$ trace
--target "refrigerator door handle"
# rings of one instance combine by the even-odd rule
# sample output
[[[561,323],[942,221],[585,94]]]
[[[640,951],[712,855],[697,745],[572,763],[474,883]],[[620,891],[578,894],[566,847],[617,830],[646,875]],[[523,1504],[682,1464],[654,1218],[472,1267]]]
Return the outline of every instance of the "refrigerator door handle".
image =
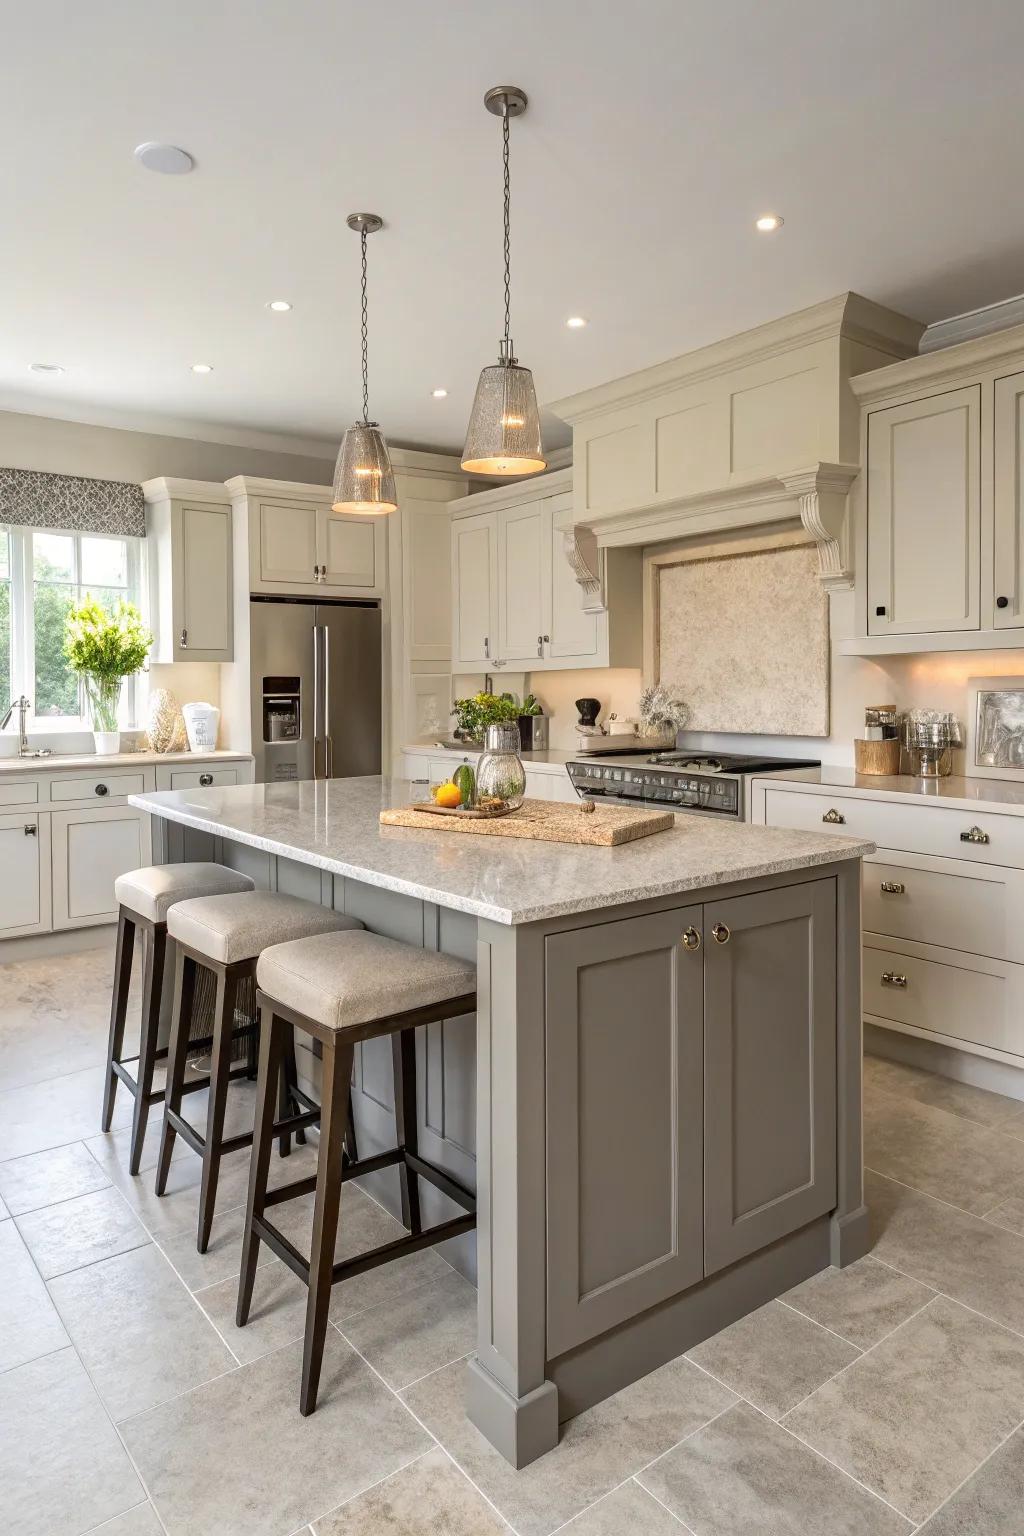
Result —
[[[330,640],[328,627],[325,623],[321,627],[323,667],[323,687],[322,691],[323,707],[322,721],[325,751],[324,756],[324,777],[329,778],[333,777],[333,745],[331,733],[330,710]]]
[[[324,696],[321,663],[321,628],[315,624],[312,629],[313,654],[313,780],[319,779],[319,750]]]

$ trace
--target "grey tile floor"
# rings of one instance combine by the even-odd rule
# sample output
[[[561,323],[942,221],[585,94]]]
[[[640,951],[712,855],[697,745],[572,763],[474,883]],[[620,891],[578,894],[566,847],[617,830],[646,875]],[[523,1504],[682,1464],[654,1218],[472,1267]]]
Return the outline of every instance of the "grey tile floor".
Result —
[[[227,1162],[211,1252],[194,1251],[200,1165],[179,1142],[165,1199],[151,1190],[160,1119],[155,1113],[139,1179],[126,1174],[129,1097],[122,1092],[112,1133],[97,1132],[111,965],[110,949],[0,967],[0,1536],[482,1536],[512,1530],[522,1536],[670,1536],[900,1536],[1022,1536],[1024,1499],[1024,1104],[874,1057],[865,1062],[867,1189],[873,1227],[873,1252],[844,1272],[825,1271],[567,1425],[557,1451],[516,1474],[469,1425],[462,1411],[463,1359],[473,1350],[475,1292],[432,1250],[351,1283],[334,1294],[319,1411],[306,1421],[296,1411],[305,1291],[286,1268],[268,1256],[258,1272],[251,1324],[240,1332],[232,1323],[246,1177],[244,1153]],[[397,1234],[395,1219],[359,1190],[348,1190],[338,1252],[354,1252]],[[309,1201],[279,1208],[296,1243],[308,1241]],[[252,1115],[252,1089],[232,1090],[232,1125]],[[312,1145],[274,1172],[297,1177],[316,1161]]]

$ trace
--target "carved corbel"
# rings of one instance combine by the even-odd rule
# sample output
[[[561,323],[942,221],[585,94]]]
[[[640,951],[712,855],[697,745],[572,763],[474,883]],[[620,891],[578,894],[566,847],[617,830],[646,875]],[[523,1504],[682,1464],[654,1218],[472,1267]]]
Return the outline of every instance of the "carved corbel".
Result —
[[[594,530],[581,525],[563,531],[563,551],[575,578],[580,587],[583,612],[598,613],[605,611],[606,606],[602,570],[602,560]]]
[[[800,515],[803,526],[816,541],[819,560],[819,577],[827,592],[849,590],[853,585],[853,575],[848,507],[848,490],[859,472],[859,466],[847,464],[819,463],[779,477],[786,490],[799,498]]]

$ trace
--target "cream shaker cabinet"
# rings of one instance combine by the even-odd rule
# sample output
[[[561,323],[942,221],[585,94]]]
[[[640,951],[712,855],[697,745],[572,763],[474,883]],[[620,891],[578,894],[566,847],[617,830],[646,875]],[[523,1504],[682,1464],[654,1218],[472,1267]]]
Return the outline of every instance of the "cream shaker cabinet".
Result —
[[[113,885],[119,875],[151,863],[150,815],[126,805],[121,807],[54,812],[51,817],[53,916],[54,928],[80,927],[116,920],[118,910]]]
[[[233,627],[233,584],[232,509],[226,494],[220,487],[164,479],[146,482],[143,489],[147,504],[148,558],[151,622],[155,638],[150,660],[158,662],[198,661],[231,662],[234,654]]]
[[[549,603],[545,577],[550,564],[546,526],[551,521],[544,501],[539,500],[501,510],[498,514],[498,584],[499,600],[498,655],[503,663],[517,670],[528,670],[545,657],[545,627],[550,621]]]
[[[20,937],[48,930],[50,926],[49,817],[33,812],[0,816],[0,866],[4,876],[0,883],[0,939]]]
[[[994,599],[993,622],[996,629],[1019,629],[1024,626],[1024,372],[995,380],[994,409]]]
[[[868,633],[877,634],[978,630],[980,623],[981,481],[981,387],[974,385],[871,413],[867,425],[867,501]]]
[[[497,515],[492,511],[452,521],[452,590],[453,612],[452,666],[455,671],[489,670],[499,658],[497,642],[498,572]]]
[[[260,500],[253,523],[256,545],[253,573],[258,577],[253,587],[280,589],[283,585],[314,594],[358,590],[374,591],[384,579],[378,567],[381,537],[374,524],[379,520],[351,515],[334,514],[329,506],[306,500]]]

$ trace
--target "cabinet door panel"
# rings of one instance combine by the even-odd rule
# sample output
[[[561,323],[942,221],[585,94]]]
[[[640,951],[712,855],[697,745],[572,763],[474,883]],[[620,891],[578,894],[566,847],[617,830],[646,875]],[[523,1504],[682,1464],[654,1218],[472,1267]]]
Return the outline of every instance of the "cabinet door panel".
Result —
[[[790,1233],[833,1208],[836,1200],[836,905],[834,880],[825,880],[706,904],[704,911],[705,997],[704,1028],[705,1084],[704,1178],[705,1182],[704,1240],[706,1273],[712,1273]],[[729,932],[724,943],[713,938],[716,925]]]
[[[452,521],[452,595],[454,615],[453,666],[455,670],[482,670],[498,655],[496,626],[497,592],[497,563],[496,516],[492,512]]]
[[[542,566],[544,558],[544,519],[542,505],[540,501],[502,510],[499,515],[498,579],[499,589],[499,655],[506,662],[527,667],[544,657],[543,639],[545,614],[542,598]]]
[[[870,414],[868,426],[868,634],[973,630],[980,626],[980,387],[976,385]]]
[[[259,509],[259,568],[262,582],[291,583],[307,587],[315,586],[315,568],[319,560],[317,541],[317,508],[309,503],[261,502]]]
[[[175,593],[177,601],[174,619],[174,640],[178,659],[230,661],[233,653],[232,608],[233,572],[231,508],[182,504],[176,520],[176,538],[173,556],[178,566]]]
[[[682,948],[681,935],[688,925],[700,929],[701,909],[697,906],[560,933],[546,940],[546,1078],[548,1173],[548,1355],[554,1357],[701,1280],[703,1269],[701,1230],[702,1091],[702,953]]]
[[[0,939],[47,930],[50,925],[49,871],[44,842],[49,820],[33,812],[0,817],[0,869],[4,873],[0,885]]]
[[[1019,628],[1024,626],[1024,372],[995,381],[994,514],[994,574],[995,602],[993,617],[995,628]],[[1001,597],[1007,600],[1004,606],[998,606]]]
[[[83,926],[113,920],[118,916],[113,883],[120,874],[150,863],[150,827],[148,814],[128,807],[90,811],[56,812],[52,815],[52,859],[54,924],[55,928]]]
[[[404,560],[407,658],[409,662],[448,662],[451,654],[451,620],[452,608],[449,510],[446,503],[403,496],[401,508],[402,526],[407,556]]]
[[[334,514],[327,508],[317,508],[319,563],[326,566],[323,586],[373,588],[377,582],[376,559],[376,518],[359,515]]]
[[[583,611],[582,590],[565,554],[564,543],[572,515],[570,505],[562,515],[552,513],[548,530],[550,599],[550,642],[546,649],[549,659],[606,666],[608,657],[599,657],[599,637],[598,614]]]

